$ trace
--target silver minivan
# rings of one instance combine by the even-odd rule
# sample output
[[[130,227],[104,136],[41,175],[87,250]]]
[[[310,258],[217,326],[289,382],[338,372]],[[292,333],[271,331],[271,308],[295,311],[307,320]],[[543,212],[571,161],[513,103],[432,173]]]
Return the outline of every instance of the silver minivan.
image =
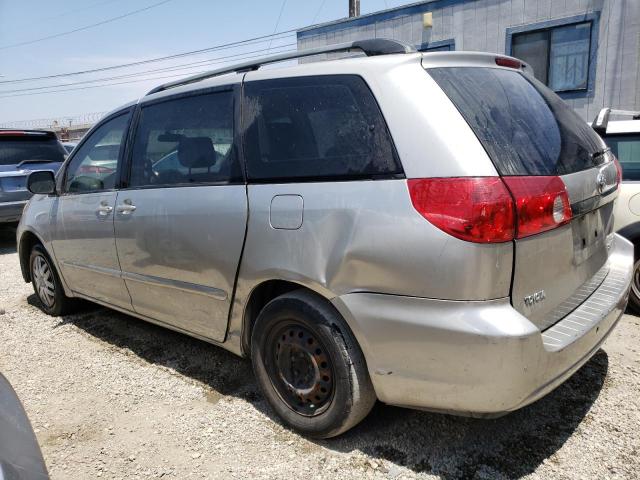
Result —
[[[416,53],[411,47],[388,40],[367,40],[296,53],[296,57],[358,49],[364,56],[268,69],[259,66],[292,57],[282,55],[166,84],[108,115],[85,136],[55,178],[51,172],[32,173],[28,182],[35,195],[27,206],[18,231],[19,254],[25,281],[31,281],[45,313],[63,316],[80,297],[208,341],[252,360],[256,378],[267,401],[287,425],[311,437],[331,437],[346,431],[365,417],[377,399],[388,404],[481,417],[501,415],[530,404],[563,383],[595,353],[617,323],[626,307],[633,263],[633,245],[613,232],[613,209],[620,179],[616,160],[600,138],[562,100],[532,76],[529,67],[514,58],[475,53]],[[97,169],[92,159],[98,150],[102,159]]]

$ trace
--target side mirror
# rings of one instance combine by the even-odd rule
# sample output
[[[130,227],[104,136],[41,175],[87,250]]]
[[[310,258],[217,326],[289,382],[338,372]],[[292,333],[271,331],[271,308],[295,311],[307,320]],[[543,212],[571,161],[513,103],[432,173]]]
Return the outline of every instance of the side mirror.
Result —
[[[27,188],[31,193],[38,194],[52,194],[56,193],[56,186],[54,174],[52,171],[46,170],[41,171],[35,171],[30,173],[27,179]]]

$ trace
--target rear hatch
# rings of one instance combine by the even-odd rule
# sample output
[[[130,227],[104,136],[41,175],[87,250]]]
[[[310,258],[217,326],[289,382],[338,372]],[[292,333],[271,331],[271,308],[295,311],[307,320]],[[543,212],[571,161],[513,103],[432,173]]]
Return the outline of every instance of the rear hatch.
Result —
[[[516,222],[511,300],[514,307],[542,330],[551,326],[578,306],[601,284],[607,274],[608,250],[613,237],[613,202],[617,195],[618,171],[614,158],[594,131],[561,99],[545,86],[519,69],[475,66],[432,67],[427,70],[456,106],[484,147],[514,199]],[[548,225],[535,219],[535,208],[542,210],[550,206],[551,221]]]
[[[26,188],[26,177],[32,170],[57,170],[65,158],[66,152],[53,132],[0,130],[0,202],[8,202],[19,201],[28,199],[30,195]]]

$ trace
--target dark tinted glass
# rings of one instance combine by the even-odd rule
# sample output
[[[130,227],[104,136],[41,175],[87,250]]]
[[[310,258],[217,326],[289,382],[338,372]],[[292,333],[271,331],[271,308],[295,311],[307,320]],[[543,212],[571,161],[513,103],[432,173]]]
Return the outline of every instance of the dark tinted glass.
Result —
[[[605,137],[605,140],[622,165],[623,175],[623,180],[640,180],[640,135],[636,134],[628,134],[624,135],[610,135]]]
[[[516,71],[492,68],[468,67],[431,68],[428,71],[456,106],[481,142],[501,175],[562,175],[590,168],[603,160],[601,153],[604,145],[592,129],[566,104],[554,93],[538,81],[527,77]]]
[[[219,92],[170,100],[148,106],[142,108],[132,155],[132,168],[130,186],[184,185],[238,181],[243,180],[233,144],[233,92]]]
[[[512,48],[511,55],[524,61],[532,67],[535,77],[543,83],[547,83],[549,59],[549,49],[550,35],[549,31],[537,31],[539,32],[524,33],[513,35],[512,40]]]
[[[124,114],[110,120],[98,127],[76,151],[67,169],[64,190],[70,193],[83,193],[114,189],[116,181],[117,167],[120,149],[126,135],[128,124],[129,114]]]
[[[0,136],[0,165],[10,165],[17,164],[26,160],[48,160],[54,162],[64,162],[66,152],[61,145],[56,139],[48,138],[38,139],[26,134],[25,136]]]
[[[245,151],[249,178],[260,180],[346,178],[370,178],[380,175],[388,176],[402,173],[388,130],[374,97],[362,79],[356,76],[341,75],[334,76],[305,77],[248,82],[245,88],[245,100],[244,113],[246,121]]]

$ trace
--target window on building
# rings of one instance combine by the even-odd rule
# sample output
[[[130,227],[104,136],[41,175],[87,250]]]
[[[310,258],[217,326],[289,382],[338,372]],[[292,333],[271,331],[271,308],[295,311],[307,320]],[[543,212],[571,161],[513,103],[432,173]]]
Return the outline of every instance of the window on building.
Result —
[[[574,24],[515,34],[512,38],[512,55],[525,61],[533,68],[535,77],[557,92],[581,90],[586,90],[588,86],[590,44],[592,24],[591,22],[584,22]]]

